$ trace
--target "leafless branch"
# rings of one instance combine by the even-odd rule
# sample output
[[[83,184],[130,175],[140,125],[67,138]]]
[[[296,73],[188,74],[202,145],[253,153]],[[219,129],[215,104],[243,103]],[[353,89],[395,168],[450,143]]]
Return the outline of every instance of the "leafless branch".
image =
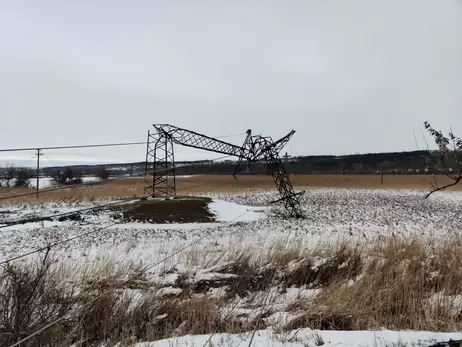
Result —
[[[438,183],[435,176],[433,176],[433,182],[430,182],[431,190],[425,197],[425,199],[429,198],[433,193],[444,190],[457,185],[462,181],[462,140],[454,135],[451,128],[449,136],[445,136],[441,131],[435,130],[428,122],[424,122],[425,127],[434,138],[439,149],[442,166],[449,165],[451,166],[447,169],[451,171],[455,169],[457,173],[445,173],[444,175],[453,182],[440,186]]]
[[[449,188],[454,186],[458,184],[462,181],[462,175],[460,175],[456,178],[453,178],[453,182],[440,187],[437,183],[436,184],[436,186],[433,182],[429,182],[432,187],[431,191],[425,196],[425,199],[428,199],[432,194]],[[435,182],[436,182],[436,178],[435,177]]]

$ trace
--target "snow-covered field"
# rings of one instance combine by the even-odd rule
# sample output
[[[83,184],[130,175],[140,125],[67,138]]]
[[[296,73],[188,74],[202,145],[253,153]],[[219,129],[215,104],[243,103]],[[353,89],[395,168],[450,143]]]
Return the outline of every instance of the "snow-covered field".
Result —
[[[118,224],[65,245],[60,249],[74,260],[85,262],[103,254],[113,256],[122,255],[129,259],[141,260],[146,263],[159,261],[170,250],[181,248],[200,238],[204,239],[194,245],[195,250],[204,249],[207,253],[256,246],[262,248],[283,242],[289,246],[302,243],[306,248],[328,242],[333,244],[341,240],[363,240],[367,242],[386,236],[409,236],[413,235],[437,237],[460,234],[462,230],[462,200],[459,193],[442,193],[425,200],[423,192],[386,190],[311,189],[303,198],[303,208],[307,218],[287,220],[274,215],[270,207],[265,206],[270,199],[269,194],[265,191],[234,194],[207,194],[215,200],[209,207],[217,216],[217,223],[177,225],[173,224],[163,225],[136,223]],[[93,213],[84,211],[81,221],[62,221],[56,220],[11,226],[1,224],[34,217],[45,217],[111,203],[117,200],[99,200],[94,202],[50,203],[29,205],[23,204],[0,207],[0,260],[42,246],[51,239],[61,240],[117,222],[110,212]],[[129,244],[130,253],[122,252]],[[85,258],[79,254],[85,249]],[[178,259],[174,258],[172,263],[176,263]]]
[[[206,281],[223,280],[232,275],[217,270],[236,254],[248,250],[262,254],[275,248],[284,249],[297,248],[308,249],[324,245],[335,245],[345,241],[356,242],[366,248],[385,237],[421,237],[441,240],[462,235],[462,199],[459,193],[441,193],[424,200],[425,192],[397,190],[310,189],[303,198],[302,206],[307,218],[286,220],[280,217],[277,209],[267,206],[273,195],[267,191],[231,194],[219,193],[208,194],[213,200],[208,209],[216,215],[216,223],[169,224],[119,223],[111,211],[95,213],[84,212],[81,219],[75,221],[54,219],[8,227],[10,222],[33,217],[42,217],[74,211],[112,202],[117,200],[66,203],[60,202],[37,205],[10,205],[0,208],[0,261],[45,245],[86,233],[85,235],[55,248],[62,264],[79,264],[83,267],[105,258],[120,263],[142,264],[150,268],[147,280],[153,281],[166,296],[182,292],[175,286],[181,274],[189,273],[189,282],[197,285]],[[276,291],[270,295],[276,299],[271,304],[282,307],[264,319],[270,329],[257,332],[252,346],[317,346],[322,341],[324,346],[386,346],[404,344],[418,345],[422,341],[462,338],[462,334],[443,335],[426,332],[391,332],[387,331],[365,332],[316,332],[306,329],[276,334],[274,329],[294,318],[287,311],[287,307],[296,300],[318,295],[318,289],[289,288],[283,293]],[[140,343],[137,347],[203,346],[208,336],[186,336],[150,343]],[[217,334],[212,341],[214,346],[248,346],[250,335]],[[247,318],[260,312],[245,305],[256,301],[254,296],[251,300],[232,307]],[[210,288],[208,295],[222,296],[224,288]],[[26,263],[30,257],[19,260]]]

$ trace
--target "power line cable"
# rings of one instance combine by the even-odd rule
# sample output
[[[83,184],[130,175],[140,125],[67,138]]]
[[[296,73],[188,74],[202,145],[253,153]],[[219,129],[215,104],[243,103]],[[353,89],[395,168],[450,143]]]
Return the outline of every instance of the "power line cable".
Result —
[[[6,167],[14,167],[14,168],[18,167],[22,167],[36,157],[36,154],[33,154],[32,156],[27,159],[23,160],[21,159],[19,162],[19,164],[6,164]],[[13,160],[14,162],[14,159]]]
[[[106,229],[110,227],[114,226],[121,223],[113,223],[106,226],[81,234],[75,236],[61,241],[56,242],[52,244],[39,248],[33,250],[0,262],[0,265],[6,264],[12,261],[14,261],[39,252],[53,248],[61,244],[62,244],[78,239],[78,238],[90,235]]]
[[[24,151],[39,150],[37,149],[44,150],[49,150],[68,149],[89,148],[108,147],[125,146],[142,145],[146,145],[148,142],[123,142],[119,143],[96,144],[84,145],[79,145],[57,146],[52,146],[44,147],[36,146],[38,147],[18,148],[14,148],[0,149],[0,152],[11,152]]]
[[[69,216],[83,212],[93,211],[104,208],[119,205],[131,201],[136,202],[142,199],[140,198],[135,198],[131,197],[111,203],[105,204],[77,210],[74,211],[51,215],[31,218],[19,220],[16,221],[3,223],[4,225],[0,226],[0,229],[11,227],[18,225],[43,221],[56,218],[62,217]]]
[[[49,150],[68,149],[91,148],[109,147],[126,146],[145,145],[148,143],[145,141],[141,142],[127,142],[111,143],[80,145],[74,145],[52,146],[41,146],[18,148],[10,148],[0,149],[0,152],[8,152],[29,151],[33,150],[36,151],[37,149],[44,150]],[[215,137],[216,139],[238,136],[246,134],[245,132],[243,133],[224,135]]]
[[[25,166],[25,164],[29,162],[36,157],[36,156],[35,152],[31,157],[20,163],[20,166]]]

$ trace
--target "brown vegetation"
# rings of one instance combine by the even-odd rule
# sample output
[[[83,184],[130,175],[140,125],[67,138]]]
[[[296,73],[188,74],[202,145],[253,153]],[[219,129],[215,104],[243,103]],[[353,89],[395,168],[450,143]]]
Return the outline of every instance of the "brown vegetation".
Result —
[[[427,175],[385,175],[382,184],[381,175],[361,175],[292,175],[291,179],[295,187],[300,189],[310,187],[354,188],[363,189],[412,189],[429,191],[435,179],[442,185],[452,182],[447,176],[441,175],[437,176]],[[236,181],[231,175],[200,175],[177,179],[177,190],[179,195],[183,195],[213,191],[218,192],[233,192],[245,190],[275,189],[271,176],[263,175],[254,175],[238,176]],[[123,178],[118,180],[106,182],[98,185],[77,187],[51,192],[41,192],[38,201],[67,200],[71,201],[89,199],[119,197],[126,197],[143,196],[145,184],[144,178]],[[30,188],[1,188],[0,197],[30,192],[35,192]],[[13,201],[24,201],[33,202],[38,200],[33,195],[28,197],[13,199]],[[456,186],[449,189],[460,191],[462,186]],[[7,199],[0,202],[2,204],[10,203],[12,199]]]
[[[462,272],[453,270],[462,265],[462,246],[459,242],[439,244],[427,243],[423,240],[398,240],[391,238],[385,243],[376,246],[361,257],[365,268],[359,277],[350,277],[353,282],[343,281],[332,281],[326,289],[313,301],[303,306],[308,312],[289,324],[290,328],[309,325],[318,329],[344,329],[349,330],[378,328],[384,326],[390,329],[407,329],[440,331],[445,330],[460,329],[462,322],[462,306],[454,296],[462,294]]]

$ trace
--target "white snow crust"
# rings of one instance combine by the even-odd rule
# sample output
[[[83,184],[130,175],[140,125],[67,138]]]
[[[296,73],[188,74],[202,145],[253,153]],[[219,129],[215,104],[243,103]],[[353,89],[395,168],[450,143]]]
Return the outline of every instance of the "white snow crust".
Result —
[[[387,330],[375,331],[316,331],[309,329],[302,329],[279,334],[269,330],[256,331],[251,347],[314,347],[318,346],[329,347],[360,347],[417,346],[427,346],[438,341],[445,341],[462,339],[462,333],[439,333],[423,331],[416,332],[412,331],[391,331]],[[211,335],[188,335],[147,343],[138,343],[134,347],[203,347]],[[220,347],[247,347],[251,339],[252,333],[250,332],[245,334],[215,334],[207,346]]]

